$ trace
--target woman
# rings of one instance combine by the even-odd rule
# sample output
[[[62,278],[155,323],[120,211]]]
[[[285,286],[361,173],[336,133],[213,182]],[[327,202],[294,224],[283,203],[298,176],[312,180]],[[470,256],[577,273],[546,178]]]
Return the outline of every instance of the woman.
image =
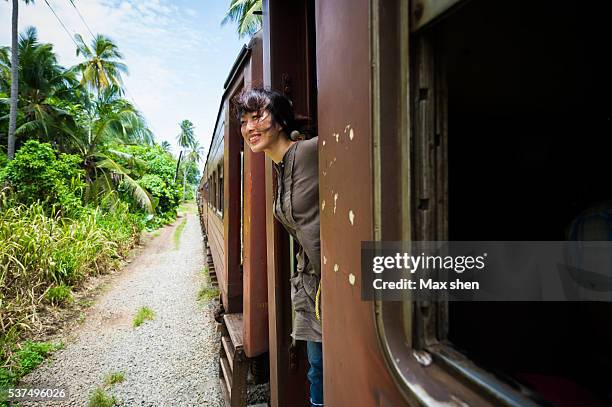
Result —
[[[295,312],[292,336],[295,340],[303,340],[307,342],[307,349],[310,366],[308,376],[310,383],[310,401],[312,406],[323,406],[323,389],[321,324],[319,318],[318,302],[320,274],[320,245],[317,136],[308,140],[296,141],[300,134],[298,130],[291,104],[287,98],[277,92],[260,89],[243,91],[234,100],[234,105],[241,124],[241,133],[245,141],[254,153],[263,152],[272,159],[277,175],[277,190],[275,194],[273,211],[275,216],[300,245],[297,257],[297,271],[291,274],[291,295],[293,308]]]

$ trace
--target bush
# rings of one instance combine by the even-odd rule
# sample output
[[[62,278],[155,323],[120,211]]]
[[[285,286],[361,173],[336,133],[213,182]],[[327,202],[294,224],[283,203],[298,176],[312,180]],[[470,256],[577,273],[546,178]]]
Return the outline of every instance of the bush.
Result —
[[[49,288],[45,295],[46,299],[52,304],[57,305],[72,302],[74,299],[72,295],[71,287],[63,284]]]
[[[162,218],[146,224],[149,227],[154,227],[165,223],[169,219],[173,220],[176,216],[176,211],[181,199],[181,192],[179,184],[174,182],[174,178],[176,166],[176,160],[168,153],[158,146],[144,146],[133,145],[116,147],[117,149],[129,154],[145,163],[144,175],[136,180],[137,182],[150,193],[157,202],[156,209],[156,217]],[[127,160],[121,163],[127,166]]]
[[[57,156],[51,145],[33,140],[28,140],[17,152],[14,159],[10,161],[0,173],[0,182],[8,182],[14,191],[13,198],[18,203],[30,205],[44,197],[46,203],[50,205],[58,205],[64,213],[69,214],[81,208],[81,196],[85,185],[83,181],[84,173],[79,167],[82,160],[78,155],[61,154]]]

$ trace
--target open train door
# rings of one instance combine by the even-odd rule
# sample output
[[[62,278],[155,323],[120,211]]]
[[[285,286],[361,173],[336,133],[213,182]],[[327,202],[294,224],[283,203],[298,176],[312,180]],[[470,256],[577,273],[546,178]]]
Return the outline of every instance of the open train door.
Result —
[[[275,183],[272,161],[266,157],[266,224],[268,247],[268,277],[270,376],[271,406],[305,406],[309,398],[309,387],[306,374],[308,366],[305,344],[298,341],[294,343],[290,335],[292,327],[292,317],[289,280],[289,271],[294,265],[290,238],[281,225],[274,219],[272,211]],[[283,1],[275,0],[263,0],[264,34],[264,86],[281,92],[293,102],[297,118],[310,128],[316,128],[316,72],[314,0]]]

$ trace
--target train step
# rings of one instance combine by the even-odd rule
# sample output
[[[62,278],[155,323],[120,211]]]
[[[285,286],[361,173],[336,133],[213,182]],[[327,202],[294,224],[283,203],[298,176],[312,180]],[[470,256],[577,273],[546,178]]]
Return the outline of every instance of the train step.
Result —
[[[243,341],[243,317],[242,313],[236,313],[232,314],[224,314],[222,322],[222,332],[219,363],[220,386],[225,400],[226,407],[246,407],[247,394],[246,390],[247,386],[247,378],[249,362],[244,352]]]

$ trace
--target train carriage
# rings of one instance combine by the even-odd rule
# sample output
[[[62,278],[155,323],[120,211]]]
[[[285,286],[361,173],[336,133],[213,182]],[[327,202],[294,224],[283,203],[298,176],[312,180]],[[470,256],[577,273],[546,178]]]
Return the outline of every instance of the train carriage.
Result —
[[[308,400],[307,361],[303,344],[291,340],[291,312],[288,275],[293,263],[293,241],[271,215],[276,180],[271,161],[244,148],[229,101],[241,88],[260,85],[281,91],[292,100],[299,118],[319,135],[319,159],[325,404],[331,406],[471,405],[605,405],[612,402],[610,383],[598,373],[612,367],[610,308],[606,303],[534,303],[370,302],[361,300],[360,242],[376,240],[567,240],[567,227],[592,206],[612,197],[607,181],[610,144],[610,57],[603,51],[610,34],[605,19],[611,8],[604,3],[576,10],[572,2],[488,2],[484,0],[372,0],[296,1],[265,0],[263,29],[240,54],[228,78],[199,194],[202,221],[221,291],[225,332],[221,358],[228,405],[246,405],[243,386],[249,365],[257,367],[263,357],[269,362],[270,403],[274,406],[304,406]],[[228,361],[243,351],[245,364]]]

